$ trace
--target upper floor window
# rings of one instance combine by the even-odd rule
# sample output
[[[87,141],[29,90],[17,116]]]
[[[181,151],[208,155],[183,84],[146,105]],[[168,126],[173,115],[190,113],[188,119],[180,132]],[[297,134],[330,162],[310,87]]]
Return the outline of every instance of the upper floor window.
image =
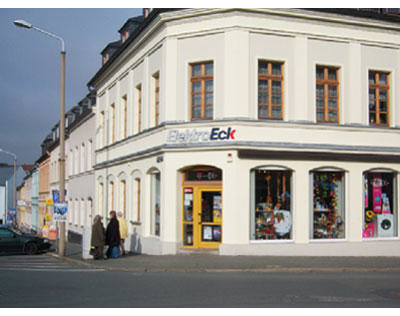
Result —
[[[121,34],[121,42],[123,43],[127,40],[128,36],[128,32],[127,30],[125,31]]]
[[[259,61],[258,68],[258,119],[283,119],[283,63],[270,62],[266,61]]]
[[[100,125],[101,130],[100,143],[100,147],[104,147],[105,143],[105,113],[103,110],[100,114],[100,121],[101,127]]]
[[[339,78],[339,68],[321,66],[317,66],[316,71],[316,108],[317,122],[335,123],[339,122]]]
[[[141,124],[142,106],[142,87],[140,83],[136,88],[137,94],[137,104],[138,108],[137,115],[137,132],[139,133],[141,130]]]
[[[155,126],[159,125],[160,119],[159,98],[159,72],[157,72],[157,73],[153,75],[154,83],[154,102],[155,120]]]
[[[122,137],[124,140],[127,136],[127,95],[126,95],[122,97],[122,133]]]
[[[213,118],[213,98],[214,94],[213,75],[213,62],[207,62],[203,63],[193,64],[191,66],[191,120],[199,120],[208,119],[208,120]]]
[[[110,107],[111,120],[110,125],[111,134],[110,143],[114,143],[115,141],[115,106],[113,103]]]
[[[390,89],[389,81],[389,73],[373,71],[369,71],[369,124],[374,125],[389,126],[389,108],[390,104],[389,99],[389,87]]]

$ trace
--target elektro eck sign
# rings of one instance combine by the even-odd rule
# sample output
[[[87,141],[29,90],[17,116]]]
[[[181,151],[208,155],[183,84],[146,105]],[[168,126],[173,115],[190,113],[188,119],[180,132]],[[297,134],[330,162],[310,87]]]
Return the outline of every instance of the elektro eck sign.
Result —
[[[168,131],[167,138],[167,142],[171,142],[173,143],[177,142],[181,143],[192,142],[205,142],[212,141],[231,140],[235,139],[236,128],[235,130],[230,127],[226,129],[214,128],[209,131],[198,131],[194,129],[190,130],[191,129],[186,129],[185,131],[173,130]]]

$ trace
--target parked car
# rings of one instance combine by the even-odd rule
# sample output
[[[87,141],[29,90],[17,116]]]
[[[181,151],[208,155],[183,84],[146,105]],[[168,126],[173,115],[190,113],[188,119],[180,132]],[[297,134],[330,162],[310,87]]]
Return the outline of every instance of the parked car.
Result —
[[[15,227],[8,225],[0,225],[0,254],[14,254],[23,253],[31,255],[34,254],[47,251],[50,249],[51,245],[47,239],[24,232]]]

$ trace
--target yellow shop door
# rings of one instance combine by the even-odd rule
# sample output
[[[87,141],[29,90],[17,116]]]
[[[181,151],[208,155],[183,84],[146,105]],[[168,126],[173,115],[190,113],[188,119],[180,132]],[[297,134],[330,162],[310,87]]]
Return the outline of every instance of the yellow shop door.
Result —
[[[183,221],[182,219],[183,244],[185,248],[218,248],[222,240],[222,186],[194,185],[187,186],[183,186]]]

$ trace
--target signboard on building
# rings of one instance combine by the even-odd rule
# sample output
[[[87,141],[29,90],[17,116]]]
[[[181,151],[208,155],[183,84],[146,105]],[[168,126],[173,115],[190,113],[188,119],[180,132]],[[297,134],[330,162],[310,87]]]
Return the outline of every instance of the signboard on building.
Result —
[[[8,211],[8,215],[11,216],[15,216],[16,214],[16,209],[14,208],[10,208]]]
[[[56,203],[60,202],[60,194],[59,190],[52,190],[53,202]],[[67,190],[65,190],[65,197],[67,194]]]
[[[49,198],[46,198],[46,205],[50,205],[49,206],[53,205],[53,199]]]
[[[196,129],[187,129],[183,131],[176,130],[172,130],[168,131],[167,138],[167,142],[176,143],[184,143],[203,142],[216,141],[231,140],[235,140],[236,134],[235,136],[236,130],[230,127],[224,129],[216,127],[209,130],[202,130],[200,131]]]

